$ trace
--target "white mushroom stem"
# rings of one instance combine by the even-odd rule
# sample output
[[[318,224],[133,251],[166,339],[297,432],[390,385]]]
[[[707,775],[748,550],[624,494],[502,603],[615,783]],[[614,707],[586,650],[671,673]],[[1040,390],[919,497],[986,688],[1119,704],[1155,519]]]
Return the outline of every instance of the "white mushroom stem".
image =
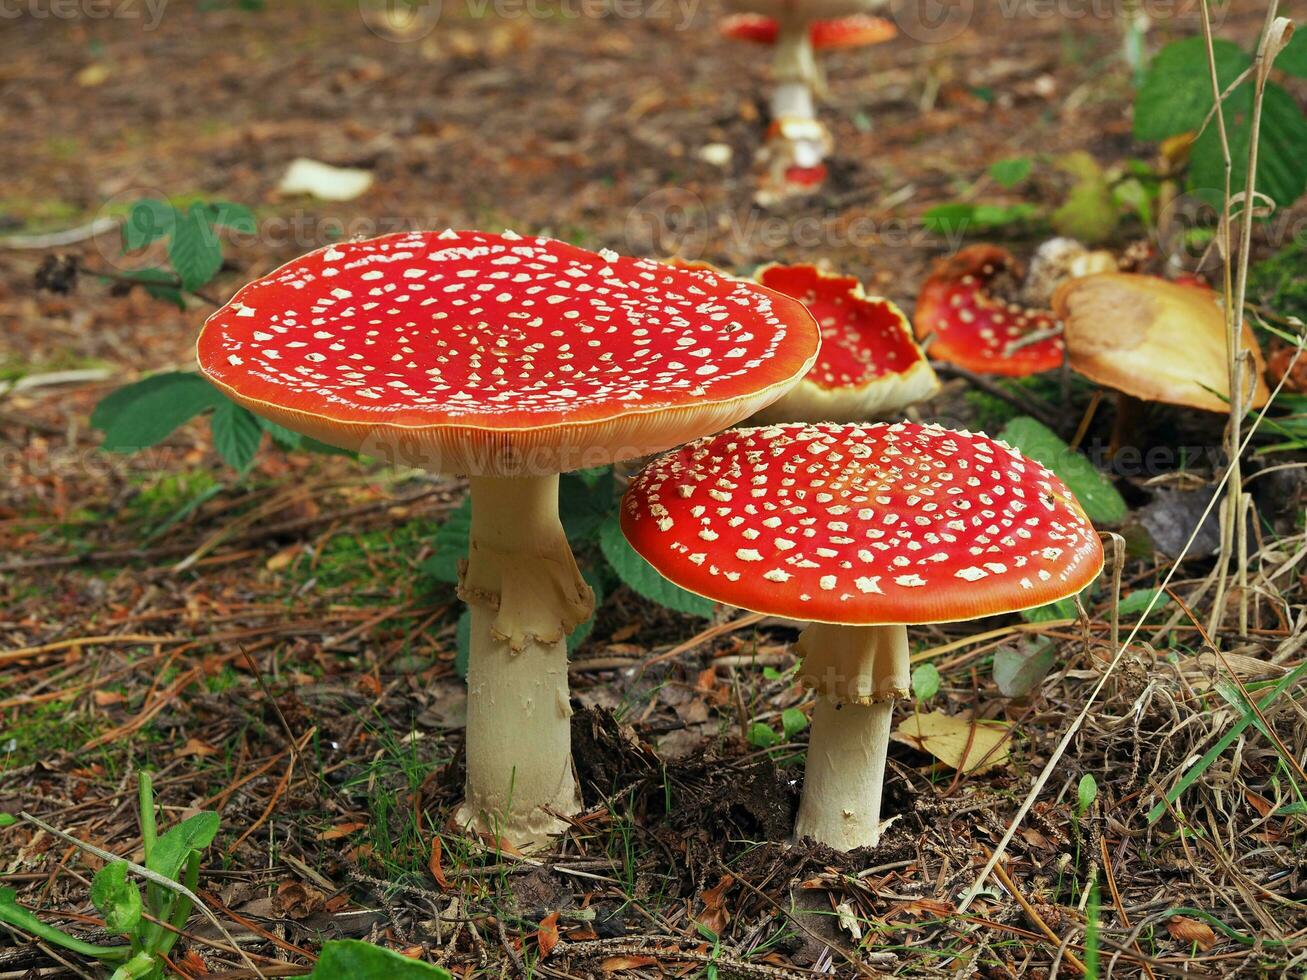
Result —
[[[794,84],[801,86],[807,95],[808,110],[806,115],[799,115],[798,118],[812,118],[812,90],[820,90],[822,82],[810,36],[810,22],[808,18],[791,14],[780,17],[773,56],[773,83],[778,87],[773,104],[774,111],[781,92],[787,85]],[[783,112],[773,112],[777,118],[794,114]]]
[[[795,827],[795,838],[811,837],[840,851],[879,844],[882,791],[894,700],[907,696],[910,672],[906,627],[902,626],[847,626],[813,623],[806,627],[797,644],[803,659],[801,679],[820,693],[812,717],[802,799]]]
[[[458,822],[501,836],[520,849],[539,846],[566,825],[560,818],[579,812],[580,804],[571,764],[566,636],[593,612],[593,594],[581,577],[558,516],[558,476],[550,475],[512,478],[478,477],[471,480],[472,518],[469,557],[461,578],[460,595],[471,607],[465,800],[457,815]]]

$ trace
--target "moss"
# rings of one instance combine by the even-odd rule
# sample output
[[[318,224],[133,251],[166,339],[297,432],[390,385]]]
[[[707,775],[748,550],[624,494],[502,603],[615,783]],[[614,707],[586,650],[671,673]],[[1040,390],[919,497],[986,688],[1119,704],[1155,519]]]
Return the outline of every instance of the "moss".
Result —
[[[1301,243],[1295,242],[1272,257],[1258,263],[1250,269],[1248,288],[1250,297],[1280,315],[1295,317],[1307,323],[1307,248]]]

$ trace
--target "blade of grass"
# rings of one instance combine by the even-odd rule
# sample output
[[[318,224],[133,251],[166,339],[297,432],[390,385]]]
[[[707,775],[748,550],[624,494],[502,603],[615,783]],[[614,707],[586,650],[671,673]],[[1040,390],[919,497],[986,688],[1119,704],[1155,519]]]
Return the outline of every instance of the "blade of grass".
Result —
[[[1153,807],[1147,814],[1147,822],[1153,823],[1165,813],[1168,805],[1175,802],[1188,788],[1194,784],[1222,753],[1251,725],[1257,721],[1257,716],[1253,710],[1247,710],[1235,725],[1229,730],[1187,770],[1174,787],[1165,794],[1166,798]],[[1304,662],[1277,682],[1266,696],[1257,703],[1258,708],[1264,712],[1286,690],[1307,673],[1307,662]]]

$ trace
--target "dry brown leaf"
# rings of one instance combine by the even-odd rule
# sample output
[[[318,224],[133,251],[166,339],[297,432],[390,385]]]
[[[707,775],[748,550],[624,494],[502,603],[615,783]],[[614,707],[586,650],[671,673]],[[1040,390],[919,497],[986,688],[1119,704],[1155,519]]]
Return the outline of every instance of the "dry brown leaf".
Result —
[[[192,737],[180,748],[173,754],[173,758],[198,757],[204,757],[216,754],[220,750],[198,738]]]
[[[997,721],[974,721],[969,718],[947,715],[939,710],[926,713],[913,713],[902,722],[892,736],[895,740],[926,752],[950,767],[969,774],[987,771],[1008,762],[1010,746],[1009,726]]]
[[[559,943],[559,933],[558,926],[559,914],[555,911],[546,916],[539,924],[536,934],[536,938],[542,960],[547,958]]]
[[[96,705],[100,707],[105,707],[120,704],[127,700],[127,696],[121,692],[106,690],[96,690],[93,694],[93,700]]]
[[[734,882],[733,875],[724,875],[716,886],[701,893],[700,898],[706,908],[696,917],[697,921],[717,935],[721,935],[732,916],[725,904],[725,897]]]
[[[428,867],[438,886],[445,891],[450,890],[451,886],[443,871],[442,858],[443,848],[441,838],[433,836]]]
[[[358,821],[351,821],[334,826],[318,834],[316,838],[320,841],[329,841],[344,838],[366,827],[366,822]]]
[[[1216,940],[1215,935],[1211,927],[1202,922],[1181,916],[1173,916],[1167,923],[1167,930],[1172,938],[1182,942],[1197,944],[1200,950],[1207,951],[1214,945]]]
[[[278,572],[290,566],[303,549],[303,543],[296,543],[283,548],[270,557],[265,563],[266,570],[273,572]]]
[[[606,958],[601,962],[600,967],[601,971],[607,973],[614,973],[626,970],[636,969],[657,964],[656,958],[648,956],[619,955]]]

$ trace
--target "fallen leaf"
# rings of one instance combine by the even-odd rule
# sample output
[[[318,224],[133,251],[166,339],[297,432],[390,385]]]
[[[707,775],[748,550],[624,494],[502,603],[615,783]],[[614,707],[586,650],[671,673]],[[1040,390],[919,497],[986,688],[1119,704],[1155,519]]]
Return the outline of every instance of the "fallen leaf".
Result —
[[[320,841],[329,841],[344,838],[366,827],[366,822],[354,821],[336,825],[318,834],[316,838]]]
[[[1009,726],[997,721],[977,721],[934,711],[927,713],[914,713],[905,719],[892,736],[895,740],[926,752],[952,768],[969,774],[987,771],[1003,764],[1008,760],[1010,747]]]
[[[443,871],[442,860],[442,840],[438,837],[433,837],[428,867],[439,888],[446,891],[450,890],[451,886]]]
[[[278,186],[279,193],[290,195],[306,194],[324,201],[348,201],[358,198],[369,190],[373,183],[373,174],[366,170],[336,167],[306,158],[298,158],[291,163]]]
[[[607,958],[600,963],[601,972],[614,973],[619,971],[636,969],[657,964],[657,960],[651,956],[642,956],[620,955]]]
[[[219,750],[213,746],[193,736],[179,749],[173,754],[173,758],[198,757],[204,757],[216,754]]]
[[[303,543],[297,543],[283,548],[270,557],[265,564],[266,570],[273,572],[281,571],[290,566],[303,549]]]
[[[106,690],[98,690],[93,693],[93,699],[95,704],[100,707],[105,707],[120,704],[127,700],[127,696],[121,692]]]
[[[77,72],[75,80],[80,87],[91,88],[101,86],[109,77],[109,70],[104,64],[96,62],[91,64]]]
[[[732,916],[725,904],[725,898],[734,881],[734,876],[724,875],[716,886],[701,893],[700,898],[706,908],[696,917],[697,921],[717,935],[721,935]]]
[[[539,924],[536,935],[536,939],[542,959],[547,958],[559,943],[559,935],[558,926],[559,914],[555,911],[546,916]]]
[[[290,880],[280,883],[273,898],[272,907],[278,914],[293,919],[300,919],[320,910],[324,907],[326,896],[322,891],[299,881]]]
[[[1182,942],[1197,944],[1200,950],[1207,951],[1214,945],[1216,940],[1215,935],[1211,927],[1202,922],[1181,916],[1173,916],[1167,923],[1166,929],[1172,938]]]

